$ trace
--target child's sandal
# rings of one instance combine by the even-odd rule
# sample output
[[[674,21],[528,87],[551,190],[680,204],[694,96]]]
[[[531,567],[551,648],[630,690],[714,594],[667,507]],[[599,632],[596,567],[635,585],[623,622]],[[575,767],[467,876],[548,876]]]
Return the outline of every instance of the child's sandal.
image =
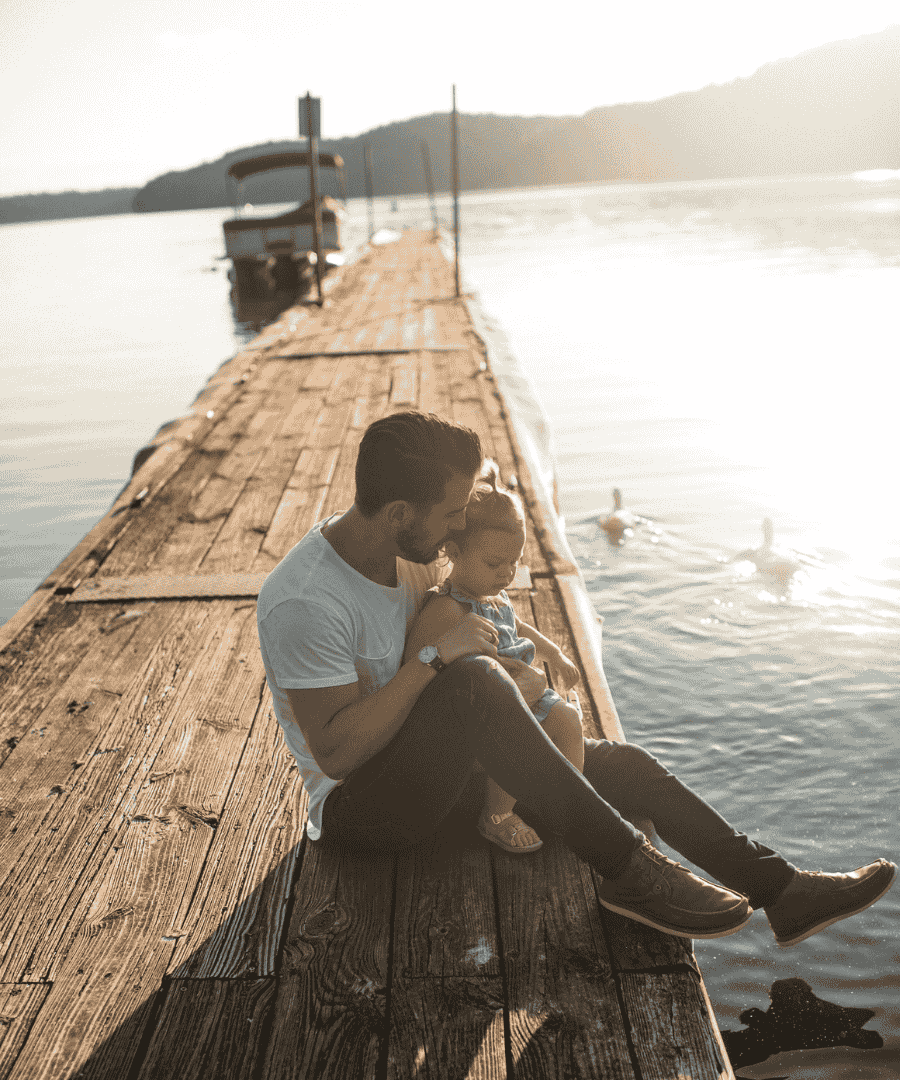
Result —
[[[518,832],[530,828],[513,810],[503,815],[491,815],[488,824],[483,818],[478,821],[478,829],[482,836],[503,849],[514,854],[530,853],[542,847],[543,841],[539,839],[530,845],[517,845],[512,842]]]

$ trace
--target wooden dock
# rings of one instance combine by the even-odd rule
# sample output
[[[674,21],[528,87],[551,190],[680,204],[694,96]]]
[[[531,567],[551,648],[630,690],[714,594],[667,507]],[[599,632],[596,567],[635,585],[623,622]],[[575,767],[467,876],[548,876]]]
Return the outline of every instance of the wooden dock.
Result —
[[[516,609],[580,663],[586,727],[590,734],[622,737],[599,662],[594,621],[570,567],[554,546],[548,515],[466,303],[453,297],[453,271],[430,233],[408,233],[399,242],[369,249],[329,280],[325,307],[294,306],[215,375],[188,414],[163,430],[114,506],[0,633],[0,1080],[414,1080],[552,1080],[677,1080],[733,1077],[690,945],[602,909],[593,872],[551,837],[534,856],[509,856],[457,822],[429,844],[397,857],[339,857],[305,839],[306,795],[272,712],[256,636],[255,595],[262,579],[315,522],[352,504],[356,448],[367,424],[386,413],[410,407],[436,411],[475,428],[506,479],[515,474],[528,504],[530,589],[513,593]]]

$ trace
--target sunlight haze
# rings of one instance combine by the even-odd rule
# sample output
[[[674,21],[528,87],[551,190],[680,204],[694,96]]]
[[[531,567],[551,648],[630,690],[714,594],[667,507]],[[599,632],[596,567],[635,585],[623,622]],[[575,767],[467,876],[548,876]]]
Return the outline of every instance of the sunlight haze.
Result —
[[[339,0],[325,5],[271,0],[254,6],[231,0],[186,9],[181,0],[20,0],[3,6],[1,82],[4,106],[0,129],[0,194],[142,185],[157,174],[217,158],[225,151],[270,140],[296,137],[297,96],[309,90],[323,99],[324,137],[351,136],[388,122],[449,109],[451,83],[457,83],[459,110],[472,113],[577,115],[599,105],[654,99],[751,74],[763,64],[836,40],[877,32],[898,20],[895,2],[870,0],[839,6],[766,0],[753,6],[691,1],[677,6],[656,0],[637,6],[597,6],[563,0],[538,19],[520,5],[463,1],[442,7],[401,2],[385,6]]]

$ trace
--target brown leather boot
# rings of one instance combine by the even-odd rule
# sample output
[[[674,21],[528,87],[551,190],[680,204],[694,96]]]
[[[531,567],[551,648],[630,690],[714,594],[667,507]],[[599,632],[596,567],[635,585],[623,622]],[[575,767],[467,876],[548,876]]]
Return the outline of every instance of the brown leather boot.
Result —
[[[746,897],[699,877],[680,864],[666,857],[646,840],[636,849],[626,870],[614,879],[605,878],[598,890],[598,897],[603,906],[620,914],[675,936],[691,938],[714,938],[736,933],[752,915],[752,910]]]
[[[884,859],[879,859],[850,873],[830,873],[798,870],[777,901],[764,909],[779,946],[788,947],[795,945],[837,921],[861,912],[882,897],[892,885],[896,874],[896,865]]]

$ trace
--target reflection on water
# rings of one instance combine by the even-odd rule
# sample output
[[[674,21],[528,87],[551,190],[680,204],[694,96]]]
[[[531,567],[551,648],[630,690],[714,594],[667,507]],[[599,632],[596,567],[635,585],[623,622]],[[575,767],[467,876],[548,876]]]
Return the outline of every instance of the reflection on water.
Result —
[[[575,187],[465,194],[462,201],[464,272],[538,386],[555,432],[561,506],[596,609],[604,616],[605,669],[628,737],[648,748],[738,824],[808,869],[849,870],[880,855],[900,859],[896,812],[900,771],[896,667],[900,613],[900,515],[896,500],[897,298],[900,293],[900,173],[882,175]],[[232,310],[221,255],[224,209],[3,227],[2,306],[4,463],[0,547],[5,618],[102,514],[126,478],[133,454],[161,424],[184,411],[210,373],[241,347],[265,313]],[[804,978],[818,998],[875,1011],[883,1050],[800,1051],[740,1071],[746,1076],[896,1076],[900,1039],[899,897],[891,893],[873,908],[785,951],[776,948],[762,912],[739,934],[696,946],[721,1026],[738,1030],[742,1011],[768,1007],[767,990],[776,979]],[[431,227],[425,197],[376,201],[377,228]],[[634,519],[615,544],[600,526],[616,486]],[[766,517],[791,572],[780,574],[744,554],[761,550]],[[366,207],[354,200],[345,232],[351,252],[367,238]],[[437,200],[441,219],[451,220],[447,197]]]

